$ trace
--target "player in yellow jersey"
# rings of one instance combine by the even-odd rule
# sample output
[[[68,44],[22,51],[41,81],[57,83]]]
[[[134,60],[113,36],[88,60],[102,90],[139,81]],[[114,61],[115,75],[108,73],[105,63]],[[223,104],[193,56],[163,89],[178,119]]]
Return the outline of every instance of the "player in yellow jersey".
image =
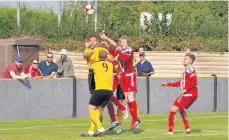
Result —
[[[83,55],[83,56],[86,60],[89,68],[88,81],[89,90],[91,94],[94,94],[95,92],[96,83],[94,79],[94,73],[92,69],[90,69],[90,65],[95,62],[98,61],[99,61],[99,52],[102,50],[108,51],[105,48],[101,47],[98,46],[98,42],[96,36],[90,36],[88,40],[85,41],[85,49]],[[102,119],[103,109],[100,110],[100,114],[101,118],[100,121],[102,121]],[[93,125],[91,125],[90,129],[92,132],[95,128],[95,126]]]
[[[94,77],[96,85],[95,93],[93,94],[92,95],[90,99],[88,109],[91,120],[91,125],[92,125],[96,126],[97,130],[96,132],[92,131],[89,131],[81,135],[82,137],[93,136],[97,136],[102,135],[103,132],[105,132],[105,130],[102,125],[99,119],[100,115],[99,111],[101,107],[102,106],[106,107],[105,106],[113,95],[112,87],[113,77],[113,64],[105,59],[107,59],[107,51],[103,50],[102,49],[99,53],[99,61],[96,61],[90,65],[90,69],[94,72]]]
[[[93,71],[90,69],[90,65],[96,61],[99,61],[99,53],[101,50],[105,50],[108,51],[105,48],[97,46],[98,42],[96,36],[92,36],[86,41],[85,42],[85,49],[83,55],[83,56],[86,60],[89,68],[88,80],[89,90],[92,95],[95,91],[95,84]]]

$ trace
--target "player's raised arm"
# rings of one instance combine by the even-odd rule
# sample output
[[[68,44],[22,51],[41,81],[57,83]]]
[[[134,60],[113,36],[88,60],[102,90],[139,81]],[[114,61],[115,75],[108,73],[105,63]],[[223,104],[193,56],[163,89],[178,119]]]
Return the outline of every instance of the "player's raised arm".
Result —
[[[93,54],[93,52],[90,48],[90,43],[87,39],[85,42],[85,49],[83,55],[84,58],[87,59]]]
[[[101,39],[107,40],[110,45],[111,46],[116,47],[117,45],[117,43],[113,40],[110,38],[106,36],[104,32],[101,32],[99,35]]]

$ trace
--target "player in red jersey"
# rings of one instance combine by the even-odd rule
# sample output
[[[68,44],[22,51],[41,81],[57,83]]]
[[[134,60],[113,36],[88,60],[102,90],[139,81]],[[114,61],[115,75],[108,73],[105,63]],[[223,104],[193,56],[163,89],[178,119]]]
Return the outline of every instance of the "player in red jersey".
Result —
[[[115,68],[117,64],[116,65],[117,61],[116,62],[115,58],[117,55],[115,48],[116,44],[113,40],[108,37],[107,37],[103,32],[99,34],[99,35],[101,39],[101,46],[107,49],[108,49],[109,53],[108,59],[112,62],[114,66],[113,73],[113,92],[117,89],[119,85],[118,82],[119,81],[118,76],[117,69]],[[109,101],[107,105],[109,115],[111,119],[111,124],[109,128],[108,127],[108,131],[112,131],[113,129],[119,125],[119,122],[116,120],[114,108],[113,104],[114,102],[111,97],[110,103]],[[122,120],[122,115],[124,112],[124,119],[127,119],[128,115],[127,108],[126,106],[126,110],[123,111],[122,108],[118,107],[118,110],[117,110],[120,115],[118,116],[118,120]],[[119,103],[122,102],[118,97],[120,96],[117,96]]]
[[[140,119],[139,121],[138,115],[137,102],[135,98],[136,97],[135,94],[137,90],[137,83],[136,81],[137,77],[133,66],[134,52],[132,48],[131,47],[131,43],[128,37],[124,36],[119,39],[120,48],[119,46],[116,46],[116,51],[118,54],[118,61],[119,67],[121,74],[120,73],[121,83],[122,89],[124,93],[126,101],[127,101],[129,109],[129,111],[132,117],[132,121],[131,126],[132,129],[138,127],[139,123],[140,125]]]
[[[161,86],[179,87],[180,85],[181,89],[180,94],[175,101],[172,108],[171,107],[170,113],[168,119],[168,130],[167,134],[168,134],[172,135],[173,133],[174,124],[176,115],[176,112],[179,110],[181,116],[184,124],[186,133],[190,133],[191,131],[185,110],[186,109],[188,109],[196,100],[198,96],[197,79],[196,72],[192,65],[195,60],[195,56],[193,54],[189,53],[188,52],[185,56],[183,64],[185,67],[185,69],[184,74],[183,72],[180,80],[176,82],[162,83]]]

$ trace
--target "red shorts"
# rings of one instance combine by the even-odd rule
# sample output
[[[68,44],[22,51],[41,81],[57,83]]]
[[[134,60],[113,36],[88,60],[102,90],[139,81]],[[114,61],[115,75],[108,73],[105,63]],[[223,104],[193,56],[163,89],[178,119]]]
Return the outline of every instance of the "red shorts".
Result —
[[[128,74],[121,74],[121,82],[122,90],[124,93],[127,92],[131,92],[135,91],[133,92],[137,91],[137,77],[136,73],[132,73]]]
[[[174,105],[180,108],[181,109],[188,109],[196,100],[198,96],[196,95],[198,94],[194,94],[189,93],[182,95],[178,96],[174,103]]]

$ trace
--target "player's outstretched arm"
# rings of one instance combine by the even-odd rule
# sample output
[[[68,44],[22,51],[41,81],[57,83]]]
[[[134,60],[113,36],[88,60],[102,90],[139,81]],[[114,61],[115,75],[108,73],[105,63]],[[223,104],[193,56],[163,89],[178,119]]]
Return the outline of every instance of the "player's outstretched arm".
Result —
[[[161,83],[160,86],[161,87],[167,86],[167,83]]]
[[[116,47],[117,45],[117,43],[113,40],[110,38],[106,36],[104,32],[100,32],[102,33],[99,33],[100,38],[103,39],[107,40],[109,43],[110,44],[112,45],[110,46]]]
[[[166,83],[163,83],[159,86],[163,87],[164,86],[175,87],[179,87],[180,85],[180,79],[179,81]]]

